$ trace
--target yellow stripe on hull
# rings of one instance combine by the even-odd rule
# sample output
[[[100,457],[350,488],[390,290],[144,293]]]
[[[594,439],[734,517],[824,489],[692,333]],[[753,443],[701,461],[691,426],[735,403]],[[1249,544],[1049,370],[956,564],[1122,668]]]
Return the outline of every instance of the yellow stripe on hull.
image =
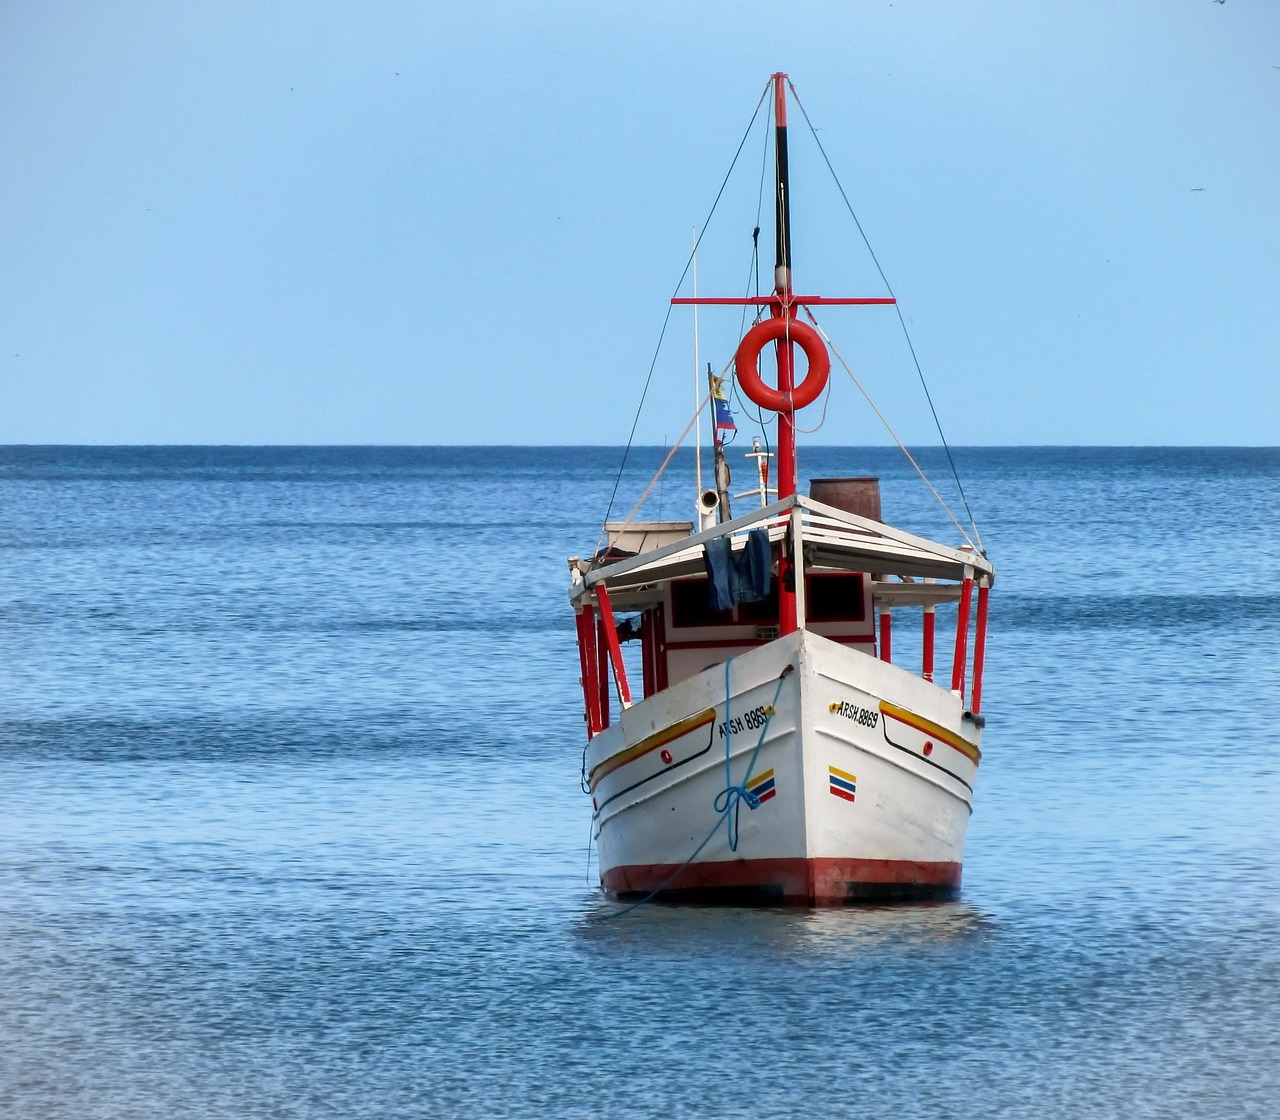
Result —
[[[945,743],[963,754],[977,765],[981,757],[979,748],[943,726],[887,701],[882,700],[879,705],[881,712]]]
[[[715,718],[715,709],[707,709],[652,734],[603,760],[593,768],[588,777],[589,788],[593,791],[600,780],[617,769],[634,761],[697,729],[713,722]]]

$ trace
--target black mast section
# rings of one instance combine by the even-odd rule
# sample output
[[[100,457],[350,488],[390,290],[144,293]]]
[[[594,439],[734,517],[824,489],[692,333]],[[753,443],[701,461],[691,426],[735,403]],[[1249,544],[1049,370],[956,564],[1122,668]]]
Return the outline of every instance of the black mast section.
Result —
[[[775,266],[775,287],[779,294],[786,295],[791,293],[791,263],[787,126],[784,87],[785,75],[778,74],[774,76],[775,88],[775,168],[776,172],[775,195],[776,201],[775,224],[776,243]]]

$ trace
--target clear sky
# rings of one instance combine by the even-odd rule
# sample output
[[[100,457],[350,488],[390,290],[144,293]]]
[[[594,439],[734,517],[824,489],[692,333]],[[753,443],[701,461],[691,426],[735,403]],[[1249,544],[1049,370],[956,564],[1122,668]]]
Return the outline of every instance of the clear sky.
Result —
[[[823,2],[327,2],[323,0],[2,0],[0,13],[0,443],[624,443],[673,288],[771,71],[788,72],[898,297],[950,442],[961,444],[1280,444],[1280,4],[1275,0],[851,0]],[[796,286],[834,296],[884,293],[798,114],[792,116]],[[927,407],[891,309],[826,310],[821,322],[908,442],[935,443]],[[747,281],[765,136],[758,126],[697,258],[701,294],[741,295]],[[644,444],[676,438],[694,406],[691,312],[674,313],[636,436]],[[820,443],[876,443],[885,439],[839,370]],[[735,310],[698,317],[703,361],[728,362],[740,326]]]

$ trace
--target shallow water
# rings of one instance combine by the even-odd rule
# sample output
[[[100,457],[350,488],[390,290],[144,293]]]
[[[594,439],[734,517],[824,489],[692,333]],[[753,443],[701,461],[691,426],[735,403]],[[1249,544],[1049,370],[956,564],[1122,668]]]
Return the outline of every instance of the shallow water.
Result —
[[[781,1116],[1276,1116],[1280,1003],[1277,605],[1279,452],[1267,450],[958,450],[965,487],[998,570],[984,705],[988,720],[961,898],[949,904],[811,912],[648,906],[612,921],[589,864],[589,802],[577,789],[582,723],[563,557],[591,549],[620,455],[615,449],[0,449],[0,624],[0,1115],[20,1117]],[[880,473],[887,517],[945,540],[946,526],[888,451],[816,449],[801,460],[809,476]],[[619,494],[625,513],[662,453],[636,454]],[[661,515],[682,516],[669,483]]]

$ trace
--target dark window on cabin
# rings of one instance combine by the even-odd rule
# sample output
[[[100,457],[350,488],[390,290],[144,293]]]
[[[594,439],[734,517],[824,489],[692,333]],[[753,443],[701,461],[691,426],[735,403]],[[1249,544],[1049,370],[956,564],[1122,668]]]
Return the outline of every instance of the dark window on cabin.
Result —
[[[813,574],[806,580],[806,617],[809,622],[859,622],[865,620],[865,607],[862,574]]]
[[[779,618],[779,596],[778,583],[776,579],[772,579],[769,594],[765,599],[754,602],[740,604],[737,609],[739,620],[745,623],[777,625]]]
[[[707,581],[704,577],[673,581],[671,586],[672,600],[672,627],[683,628],[730,625],[735,623],[753,625],[776,625],[779,618],[778,586],[776,579],[767,598],[757,602],[739,604],[736,615],[730,610],[717,611],[710,608]],[[862,575],[857,573],[810,575],[806,581],[806,617],[809,622],[863,622],[866,617]]]
[[[697,578],[673,581],[671,585],[672,609],[672,627],[699,627],[731,624],[734,620],[732,610],[713,610],[709,605],[709,591],[707,578]]]

